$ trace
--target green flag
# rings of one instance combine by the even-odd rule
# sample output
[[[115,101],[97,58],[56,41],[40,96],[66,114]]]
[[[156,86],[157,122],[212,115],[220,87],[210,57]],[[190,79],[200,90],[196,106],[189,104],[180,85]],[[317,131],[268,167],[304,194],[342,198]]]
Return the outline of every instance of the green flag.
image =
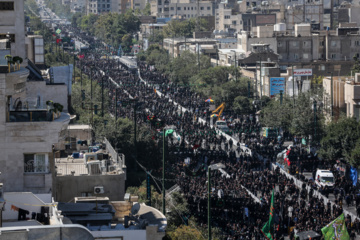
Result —
[[[172,129],[168,129],[167,131],[166,129],[165,136],[167,136],[173,133],[175,131]]]
[[[60,28],[59,30],[58,28],[56,31],[57,34],[60,34],[61,32]]]
[[[274,228],[273,226],[274,222],[273,218],[274,204],[274,189],[272,192],[271,202],[269,218],[268,222],[265,224],[261,230],[261,231],[267,239],[271,240],[275,239],[273,238],[274,232]]]
[[[306,139],[304,138],[302,138],[302,144],[305,145],[306,145]]]
[[[344,214],[343,212],[340,216],[321,229],[322,232],[325,240],[346,240],[350,239],[346,226],[345,221]]]

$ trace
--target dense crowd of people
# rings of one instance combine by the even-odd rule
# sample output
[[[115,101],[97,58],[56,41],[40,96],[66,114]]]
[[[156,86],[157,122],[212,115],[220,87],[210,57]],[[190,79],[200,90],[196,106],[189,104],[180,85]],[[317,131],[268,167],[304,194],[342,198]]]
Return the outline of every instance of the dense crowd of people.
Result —
[[[337,169],[332,169],[336,178],[334,192],[336,199],[335,204],[325,203],[316,192],[317,191],[326,196],[328,189],[318,189],[312,181],[306,181],[300,188],[278,168],[272,169],[271,164],[276,162],[277,155],[285,149],[281,140],[262,138],[261,133],[261,125],[253,115],[237,115],[229,111],[225,118],[231,128],[231,138],[211,127],[211,113],[204,97],[191,91],[189,87],[177,85],[155,69],[143,62],[138,62],[139,73],[128,71],[118,60],[102,59],[100,54],[88,53],[77,66],[94,81],[108,89],[110,101],[110,111],[118,116],[133,119],[135,113],[131,108],[123,107],[120,103],[134,98],[139,103],[138,110],[144,112],[137,118],[139,123],[145,123],[149,115],[164,122],[167,126],[174,126],[180,138],[170,142],[177,145],[181,148],[169,148],[170,159],[166,167],[169,175],[175,179],[188,203],[190,214],[196,217],[204,227],[207,223],[207,183],[206,169],[213,164],[223,164],[223,170],[211,170],[211,210],[213,227],[219,227],[225,239],[264,239],[261,229],[268,220],[272,190],[275,189],[274,217],[275,238],[279,239],[288,234],[292,240],[296,233],[307,230],[313,230],[321,234],[321,228],[343,213],[343,202],[360,206],[360,199],[351,183],[341,176]],[[314,171],[320,166],[326,166],[326,162],[319,160],[317,156],[293,145],[291,173],[301,180],[307,180],[302,173],[306,171]],[[354,234],[360,232],[360,221],[347,214],[346,221],[349,234],[354,238]],[[306,190],[305,186],[310,186],[310,191]]]

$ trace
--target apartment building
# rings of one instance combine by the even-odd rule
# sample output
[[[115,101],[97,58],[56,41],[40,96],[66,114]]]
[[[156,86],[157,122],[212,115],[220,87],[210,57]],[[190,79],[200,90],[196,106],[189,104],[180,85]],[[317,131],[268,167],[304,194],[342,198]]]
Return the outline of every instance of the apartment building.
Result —
[[[159,18],[169,18],[186,19],[201,16],[215,16],[215,10],[216,6],[214,1],[206,1],[184,0],[154,0],[150,2],[151,6],[151,15],[156,16]]]
[[[70,120],[70,115],[61,111],[60,107],[55,110],[52,104],[46,104],[46,102],[53,99],[45,98],[45,92],[51,96],[60,95],[65,91],[65,98],[69,96],[71,86],[67,86],[63,83],[58,85],[47,83],[40,77],[39,81],[29,81],[29,76],[34,68],[26,59],[27,55],[25,40],[24,1],[0,1],[0,107],[0,140],[1,144],[0,169],[0,182],[4,182],[4,191],[10,191],[17,192],[28,191],[36,193],[49,193],[52,189],[53,153],[53,145],[61,139]],[[9,62],[10,58],[17,59],[24,59],[23,64],[13,64]]]
[[[99,14],[111,12],[120,12],[121,4],[119,0],[87,0],[87,14],[93,13],[94,14]]]
[[[258,26],[272,25],[276,24],[276,14],[270,13],[271,14],[265,13],[258,13],[260,12],[252,13],[241,13],[233,9],[227,8],[227,5],[223,3],[220,3],[218,8],[216,11],[216,30],[230,33],[239,33],[242,31],[251,31],[252,28]]]
[[[287,67],[292,65],[312,68],[315,75],[326,75],[326,71],[331,71],[346,75],[350,73],[350,69],[353,64],[353,56],[360,57],[360,45],[358,27],[343,27],[342,25],[335,31],[311,31],[311,24],[295,24],[295,32],[283,31],[274,31],[274,27],[270,26],[263,26],[254,28],[252,32],[248,32],[242,31],[238,36],[238,48],[242,49],[244,52],[251,51],[251,45],[255,43],[267,43],[273,51],[279,55],[279,64],[281,69],[285,71]]]

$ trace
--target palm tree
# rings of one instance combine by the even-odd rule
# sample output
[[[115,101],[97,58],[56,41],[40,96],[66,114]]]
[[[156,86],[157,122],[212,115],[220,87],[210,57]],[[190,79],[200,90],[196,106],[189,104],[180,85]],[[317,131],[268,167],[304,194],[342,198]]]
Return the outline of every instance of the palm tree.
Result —
[[[5,59],[7,60],[8,66],[8,73],[10,73],[11,69],[10,68],[12,61],[12,56],[10,55],[5,55]]]
[[[23,59],[21,57],[17,56],[15,56],[15,58],[14,56],[12,60],[17,64],[18,68],[19,71],[20,69],[20,65],[23,61]]]

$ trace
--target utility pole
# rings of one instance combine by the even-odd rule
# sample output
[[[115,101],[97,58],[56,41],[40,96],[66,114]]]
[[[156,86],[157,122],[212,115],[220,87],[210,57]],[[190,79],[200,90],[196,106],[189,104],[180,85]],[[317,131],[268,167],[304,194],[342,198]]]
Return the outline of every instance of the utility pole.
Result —
[[[294,76],[294,72],[293,63],[292,65],[292,76],[293,90],[293,98],[294,108],[295,106],[295,87],[294,89],[295,83]]]
[[[317,124],[316,119],[316,114],[317,108],[316,110],[317,104],[316,100],[313,101],[314,115],[314,141],[315,141],[317,133],[316,132],[316,128]]]
[[[73,59],[73,63],[74,61],[73,68],[73,81],[75,84],[75,73],[76,59],[75,51],[74,50]]]
[[[199,49],[200,51],[200,46],[198,42],[197,45],[197,50],[198,60],[198,64],[199,74],[201,69],[200,64],[200,54],[198,53],[200,53]]]
[[[163,128],[163,158],[162,175],[162,211],[164,216],[166,214],[165,205],[165,141],[166,135],[165,137],[166,131],[166,130],[167,129]]]
[[[282,105],[283,101],[283,90],[280,90],[280,105]]]
[[[237,66],[238,68],[237,64],[237,60],[236,51],[235,54],[235,79],[237,83]]]
[[[260,100],[262,97],[262,60],[260,57]],[[261,106],[262,106],[262,102],[260,101],[261,102]]]
[[[258,69],[257,62],[256,63],[256,70],[254,78],[255,76],[255,96],[257,100],[258,98],[258,85],[257,87],[258,83],[257,73]]]
[[[104,116],[104,79],[106,75],[105,75],[101,77],[102,81],[101,85],[102,89],[102,110],[101,108],[102,113],[101,114],[103,118]]]
[[[333,72],[331,72],[331,118],[335,117],[334,116],[334,112],[333,101]]]
[[[80,60],[80,69],[81,73],[80,78],[81,88],[82,90],[82,60]],[[74,69],[75,71],[75,68]]]
[[[117,114],[118,110],[117,112],[117,106],[118,92],[117,90],[119,89],[115,88],[115,122],[116,120],[115,125],[117,130],[117,126],[118,112]]]
[[[210,176],[211,170],[209,165],[208,170],[208,240],[211,240],[212,239],[211,232],[211,181],[210,183],[211,178]]]
[[[133,108],[134,112],[134,147],[135,151],[134,152],[135,158],[136,159],[134,160],[137,161],[137,141],[136,136],[137,138],[137,127],[136,129],[137,123],[136,115],[137,105],[137,99],[134,98],[133,100],[134,104]],[[137,166],[136,162],[135,162],[134,168],[136,173],[137,170]]]
[[[91,109],[94,109],[93,108],[93,89],[92,85],[93,77],[93,67],[91,67],[91,71],[90,84],[91,90],[90,88],[91,92]],[[93,117],[94,111],[92,110],[92,116],[91,123],[93,126]]]
[[[248,98],[250,98],[250,81],[248,81]]]

